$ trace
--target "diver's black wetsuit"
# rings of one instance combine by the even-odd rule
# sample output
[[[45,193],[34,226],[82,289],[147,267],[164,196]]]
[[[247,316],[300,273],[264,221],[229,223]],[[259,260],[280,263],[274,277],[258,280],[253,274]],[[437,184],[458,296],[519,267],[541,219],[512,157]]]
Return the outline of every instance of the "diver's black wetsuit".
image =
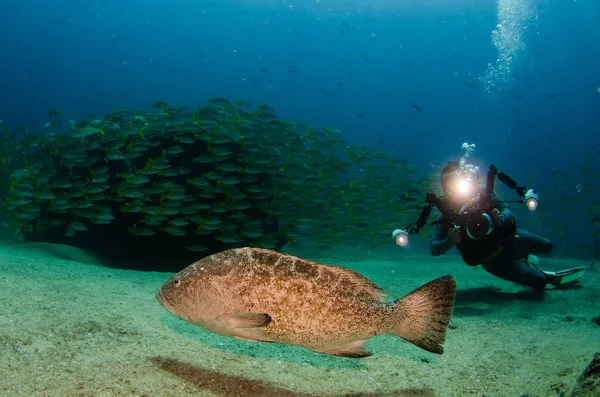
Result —
[[[548,254],[552,248],[552,241],[521,229],[516,228],[516,223],[513,215],[508,206],[496,199],[492,199],[492,206],[502,212],[502,224],[495,227],[492,233],[477,241],[469,240],[468,236],[462,235],[462,241],[457,246],[464,260],[468,265],[475,266],[481,264],[486,271],[500,278],[537,289],[544,289],[548,281],[546,275],[541,271],[529,265],[526,261],[527,254]],[[442,255],[454,246],[448,237],[448,232],[453,225],[441,214],[434,237],[430,243],[430,249],[433,256]]]

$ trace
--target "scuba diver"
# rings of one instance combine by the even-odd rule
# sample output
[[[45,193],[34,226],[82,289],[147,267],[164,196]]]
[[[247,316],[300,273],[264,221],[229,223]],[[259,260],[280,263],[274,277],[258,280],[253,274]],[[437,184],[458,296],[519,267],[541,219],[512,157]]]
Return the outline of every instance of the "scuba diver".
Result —
[[[539,270],[537,255],[546,254],[552,250],[552,241],[516,227],[515,219],[510,209],[492,190],[495,176],[525,199],[517,202],[524,202],[531,211],[537,208],[537,195],[534,189],[525,190],[505,174],[500,172],[492,165],[489,170],[486,189],[482,189],[478,186],[476,167],[468,167],[462,162],[449,162],[442,172],[441,182],[445,197],[440,198],[428,193],[425,201],[428,205],[419,208],[423,210],[418,222],[408,225],[405,230],[396,229],[392,235],[399,246],[405,246],[408,242],[408,235],[416,233],[425,225],[432,208],[436,207],[441,212],[438,220],[432,223],[437,228],[430,242],[430,251],[433,256],[443,255],[452,247],[458,248],[464,262],[471,266],[481,265],[487,272],[500,278],[542,291],[549,284],[557,288],[563,288],[577,284],[583,274],[585,267],[580,267],[554,272]]]

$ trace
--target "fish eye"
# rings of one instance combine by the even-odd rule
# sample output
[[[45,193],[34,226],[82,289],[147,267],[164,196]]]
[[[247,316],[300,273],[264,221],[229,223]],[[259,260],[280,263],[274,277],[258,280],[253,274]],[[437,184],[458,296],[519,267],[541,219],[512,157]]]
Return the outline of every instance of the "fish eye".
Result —
[[[176,285],[180,283],[180,280],[179,279],[175,279],[174,281],[173,279],[173,284],[175,284]]]

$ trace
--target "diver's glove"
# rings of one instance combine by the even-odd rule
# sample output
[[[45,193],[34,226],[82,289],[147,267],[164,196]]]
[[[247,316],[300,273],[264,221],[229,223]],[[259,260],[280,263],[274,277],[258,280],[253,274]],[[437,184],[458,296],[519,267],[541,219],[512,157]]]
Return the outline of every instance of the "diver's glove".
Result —
[[[494,208],[491,212],[492,217],[496,226],[500,226],[502,225],[504,221],[504,217],[501,211],[496,208]]]
[[[461,231],[459,227],[451,227],[448,232],[448,239],[453,245],[457,245],[461,243],[462,241],[462,236]]]

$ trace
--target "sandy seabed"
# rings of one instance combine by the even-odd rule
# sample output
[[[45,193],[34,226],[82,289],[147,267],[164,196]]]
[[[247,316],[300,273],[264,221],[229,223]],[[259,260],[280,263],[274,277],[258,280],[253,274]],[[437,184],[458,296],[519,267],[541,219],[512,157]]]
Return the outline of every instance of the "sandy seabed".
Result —
[[[495,278],[481,269],[465,266],[457,256],[434,258],[423,255],[406,255],[392,249],[369,250],[355,247],[326,252],[292,252],[307,259],[346,266],[369,277],[396,298],[439,276],[450,274],[456,275],[458,289],[455,309],[442,356],[428,353],[396,337],[380,336],[371,339],[368,348],[375,355],[362,359],[341,358],[317,354],[299,347],[242,341],[213,334],[175,318],[156,302],[155,293],[171,274],[120,270],[106,267],[91,255],[72,247],[4,241],[0,246],[0,396],[413,396],[568,396],[577,378],[600,347],[600,327],[591,320],[600,314],[600,271],[588,270],[580,287],[567,290],[549,290],[540,295],[522,287]],[[542,259],[542,266],[550,270],[586,264],[574,260]]]

